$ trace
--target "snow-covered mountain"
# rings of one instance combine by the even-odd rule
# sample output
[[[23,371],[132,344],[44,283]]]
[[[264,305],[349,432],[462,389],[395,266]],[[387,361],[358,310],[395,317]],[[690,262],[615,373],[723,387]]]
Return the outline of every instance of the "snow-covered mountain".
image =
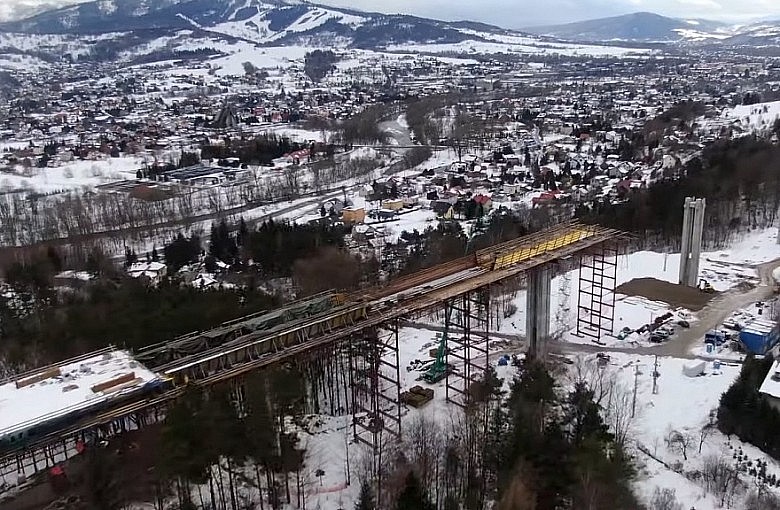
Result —
[[[4,0],[0,5],[0,22],[5,22],[27,18],[39,13],[54,9],[60,8],[77,3],[83,2],[86,0]]]
[[[776,46],[780,45],[780,21],[765,21],[744,26],[736,27],[731,37],[725,39],[725,43],[736,46],[744,46],[761,47]]]
[[[388,15],[328,7],[297,0],[97,0],[41,13],[27,19],[0,24],[0,31],[19,33],[48,34],[95,34],[115,32],[154,31],[204,30],[262,44],[284,44],[305,41],[334,42],[340,45],[367,48],[413,42],[453,43],[480,38],[476,32],[491,34],[504,34],[510,32],[491,26],[466,22],[451,23],[403,15]]]
[[[594,42],[613,41],[654,42],[675,42],[685,40],[698,40],[724,38],[729,36],[728,25],[718,22],[700,19],[677,19],[646,12],[640,12],[631,14],[559,25],[526,28],[526,32],[565,39]]]

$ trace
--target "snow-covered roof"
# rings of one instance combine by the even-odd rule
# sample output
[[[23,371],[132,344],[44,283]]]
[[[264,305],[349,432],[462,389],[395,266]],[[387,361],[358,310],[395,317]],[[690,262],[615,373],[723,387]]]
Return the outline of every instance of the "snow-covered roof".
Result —
[[[151,271],[152,272],[160,272],[165,268],[165,264],[158,262],[151,261],[153,262],[141,262],[132,264],[128,269],[130,273]]]
[[[27,429],[34,424],[43,422],[91,407],[135,390],[152,381],[157,380],[158,376],[133,359],[129,352],[120,350],[110,350],[82,359],[61,365],[55,365],[0,384],[0,438]],[[130,373],[134,377],[122,383],[113,385],[101,391],[92,390],[98,385],[115,380],[121,376],[130,377]]]
[[[775,361],[765,378],[759,389],[759,393],[766,394],[776,398],[780,398],[780,377],[775,381],[775,375],[780,369],[780,361]]]

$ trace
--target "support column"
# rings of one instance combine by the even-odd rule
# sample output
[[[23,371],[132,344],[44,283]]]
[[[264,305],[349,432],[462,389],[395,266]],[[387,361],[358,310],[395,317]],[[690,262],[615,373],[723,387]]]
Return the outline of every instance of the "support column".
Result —
[[[705,199],[696,199],[692,197],[686,197],[684,207],[684,212],[682,236],[681,241],[681,254],[679,276],[679,284],[691,287],[698,287],[699,263],[701,252],[705,211],[706,203]]]
[[[684,211],[681,244],[681,253],[679,273],[679,284],[686,285],[689,280],[690,245],[692,229],[692,205],[693,199],[690,197],[686,197],[684,204]]]
[[[541,343],[547,340],[550,334],[550,294],[551,272],[549,266],[541,266],[530,270],[527,274],[526,324],[526,336],[529,342],[529,355],[535,357],[540,354]]]
[[[691,255],[689,273],[689,286],[694,287],[698,287],[699,268],[703,236],[704,218],[706,204],[705,199],[696,199],[694,206],[695,217],[693,221],[693,228],[691,244]]]

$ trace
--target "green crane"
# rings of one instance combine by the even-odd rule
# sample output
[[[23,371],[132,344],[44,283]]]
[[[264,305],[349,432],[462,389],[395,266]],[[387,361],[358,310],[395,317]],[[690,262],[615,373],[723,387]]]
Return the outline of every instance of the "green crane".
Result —
[[[433,364],[429,368],[422,376],[423,380],[428,383],[433,384],[440,381],[447,376],[449,369],[446,359],[447,343],[448,331],[452,309],[453,308],[445,305],[445,322],[444,329],[437,351],[436,357]]]

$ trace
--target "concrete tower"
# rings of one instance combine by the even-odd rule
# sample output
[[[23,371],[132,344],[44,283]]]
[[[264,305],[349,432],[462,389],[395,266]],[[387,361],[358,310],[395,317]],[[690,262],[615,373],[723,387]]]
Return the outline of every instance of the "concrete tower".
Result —
[[[551,272],[550,267],[542,265],[527,272],[526,326],[526,336],[529,342],[531,357],[539,356],[541,344],[550,338],[550,294]]]
[[[698,286],[699,264],[701,252],[703,232],[704,218],[706,203],[705,199],[698,199],[691,197],[686,197],[684,207],[684,211],[679,278],[679,284],[694,287]]]

